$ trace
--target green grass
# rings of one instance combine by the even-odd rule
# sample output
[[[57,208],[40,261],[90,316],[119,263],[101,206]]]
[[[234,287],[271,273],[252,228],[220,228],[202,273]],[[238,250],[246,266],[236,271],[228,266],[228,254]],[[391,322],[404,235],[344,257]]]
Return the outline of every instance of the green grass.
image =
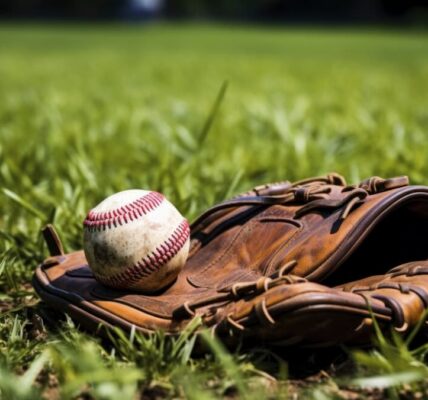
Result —
[[[215,398],[223,396],[249,398],[284,396],[295,393],[318,399],[349,396],[362,385],[381,386],[389,396],[406,396],[410,389],[427,396],[426,347],[409,350],[408,343],[380,341],[374,350],[353,354],[351,371],[333,373],[331,369],[309,380],[287,381],[287,366],[293,368],[287,352],[279,355],[263,348],[247,353],[228,354],[217,342],[207,339],[210,351],[205,357],[191,357],[192,335],[171,342],[160,334],[151,339],[116,332],[112,338],[113,346],[79,332],[69,320],[61,320],[39,304],[29,283],[33,269],[48,254],[38,231],[47,222],[55,223],[68,251],[81,248],[82,234],[81,223],[87,210],[110,193],[130,188],[149,188],[163,192],[190,220],[208,206],[244,189],[269,181],[302,178],[336,170],[353,182],[371,175],[390,176],[408,174],[413,183],[428,184],[428,40],[427,34],[396,31],[267,29],[202,26],[37,26],[1,25],[0,30],[0,390],[0,399],[73,398],[126,399],[141,393],[148,398],[162,397]],[[367,390],[361,396],[375,396],[377,392]],[[228,87],[221,102],[219,92]]]

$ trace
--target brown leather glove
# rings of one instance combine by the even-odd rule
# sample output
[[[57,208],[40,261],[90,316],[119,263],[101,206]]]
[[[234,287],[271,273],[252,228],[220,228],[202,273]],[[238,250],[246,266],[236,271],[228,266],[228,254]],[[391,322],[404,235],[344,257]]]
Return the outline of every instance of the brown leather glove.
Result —
[[[422,322],[420,318],[426,318],[428,307],[428,261],[406,263],[392,269],[387,273],[362,279],[332,288],[289,276],[283,284],[279,284],[280,278],[270,284],[270,289],[250,299],[245,298],[237,302],[231,302],[208,321],[215,326],[217,331],[227,337],[227,329],[231,327],[245,338],[256,340],[262,339],[277,345],[287,345],[324,346],[345,343],[354,345],[370,343],[374,334],[373,323],[373,316],[381,328],[386,328],[386,335],[392,330],[402,333],[409,333]],[[426,334],[426,324],[422,324],[423,330]]]
[[[376,297],[377,289],[369,289],[368,293],[348,292],[333,286],[383,273],[405,262],[428,258],[428,248],[424,242],[428,225],[428,187],[409,186],[406,177],[385,180],[375,177],[353,186],[346,186],[343,178],[335,173],[323,177],[310,179],[292,184],[285,182],[263,186],[211,208],[192,225],[191,251],[187,262],[175,283],[161,293],[146,295],[106,288],[94,280],[82,252],[64,255],[52,230],[45,230],[52,256],[36,270],[33,283],[40,296],[52,306],[68,311],[70,315],[92,330],[100,322],[129,329],[133,326],[144,332],[162,329],[171,334],[180,332],[195,315],[201,316],[204,323],[233,345],[238,338],[265,339],[272,343],[318,345],[342,342],[356,343],[368,341],[370,334],[371,311],[382,322],[397,325],[397,310],[405,305],[396,302],[403,301],[396,289],[389,297]],[[412,291],[406,298],[412,305],[407,313],[403,312],[406,331],[421,315],[420,297]],[[422,279],[418,291],[425,294],[427,287]]]

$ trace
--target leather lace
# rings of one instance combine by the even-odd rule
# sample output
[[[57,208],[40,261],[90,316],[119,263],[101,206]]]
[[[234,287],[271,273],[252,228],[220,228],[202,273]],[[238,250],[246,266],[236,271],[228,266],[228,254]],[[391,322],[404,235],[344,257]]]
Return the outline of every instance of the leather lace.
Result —
[[[293,269],[297,263],[295,260],[288,262],[272,275],[268,277],[263,276],[254,281],[246,282],[238,282],[226,287],[218,289],[217,294],[193,301],[187,301],[178,308],[174,310],[173,314],[174,318],[181,319],[190,318],[196,316],[196,310],[211,304],[216,304],[232,300],[236,301],[240,299],[257,295],[265,292],[274,287],[284,284],[291,284],[307,282],[306,279],[289,274],[289,271]],[[273,319],[268,315],[266,305],[255,311],[264,314],[267,320]],[[226,319],[230,320],[230,315]],[[233,325],[232,321],[229,322]]]
[[[365,180],[357,185],[346,185],[345,179],[336,173],[332,173],[325,176],[307,179],[291,184],[287,182],[282,182],[275,184],[265,185],[254,188],[252,192],[257,195],[248,195],[248,192],[231,200],[226,201],[213,207],[203,214],[192,224],[192,228],[195,227],[204,219],[215,212],[229,208],[248,205],[262,206],[277,205],[288,205],[295,204],[304,206],[296,211],[295,218],[299,218],[312,211],[331,210],[342,209],[339,219],[343,220],[347,218],[354,209],[364,202],[367,197],[374,194],[408,185],[409,181],[406,176],[402,176],[388,179],[384,179],[376,176]],[[331,193],[332,189],[332,185],[342,186],[342,192],[346,195],[339,199],[332,198]]]
[[[286,205],[290,204],[303,205],[295,214],[295,218],[299,218],[312,211],[327,210],[341,210],[339,218],[344,221],[354,209],[364,202],[367,196],[408,185],[408,178],[404,176],[388,179],[383,179],[379,177],[372,177],[356,185],[346,185],[345,179],[336,173],[332,173],[325,176],[307,179],[290,184],[289,182],[280,182],[275,184],[259,186],[248,192],[231,200],[218,204],[200,216],[192,225],[192,230],[206,218],[220,210],[247,205],[252,206]],[[173,312],[174,318],[181,319],[190,318],[196,315],[197,309],[213,304],[217,304],[260,294],[278,285],[307,282],[307,279],[288,274],[298,262],[294,260],[286,264],[270,277],[263,277],[251,282],[239,282],[225,288],[219,289],[216,294],[194,301],[187,301]],[[275,323],[264,300],[254,306],[254,311],[257,317],[261,322],[269,325]],[[398,326],[404,325],[404,314],[398,303],[381,298],[385,305],[389,307]],[[244,326],[233,319],[230,313],[223,322],[236,329],[243,330]],[[338,199],[331,196],[332,186],[341,186],[344,196]],[[202,317],[212,313],[209,309]]]
[[[366,301],[369,301],[367,294],[363,292],[367,292],[374,291],[380,289],[389,289],[396,290],[403,294],[408,294],[413,293],[420,299],[425,309],[428,308],[428,294],[427,290],[420,286],[405,282],[387,282],[383,281],[372,285],[360,286],[354,286],[343,291],[345,291],[362,295]],[[382,294],[374,294],[369,297],[382,301],[386,307],[388,307],[391,312],[391,317],[397,331],[404,331],[408,328],[408,324],[405,320],[404,312],[401,303],[392,297]],[[412,276],[421,274],[425,276],[428,272],[428,268],[417,265],[409,268],[396,267],[389,271],[386,277],[408,276]]]

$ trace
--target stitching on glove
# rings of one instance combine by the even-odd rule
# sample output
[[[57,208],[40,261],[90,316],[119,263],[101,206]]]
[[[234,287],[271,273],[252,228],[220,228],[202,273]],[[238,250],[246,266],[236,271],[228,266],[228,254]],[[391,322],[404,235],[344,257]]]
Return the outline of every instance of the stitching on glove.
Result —
[[[237,322],[237,321],[232,318],[232,313],[231,313],[227,315],[225,321],[232,327],[240,331],[242,331],[246,328],[241,324]]]
[[[406,331],[408,323],[405,321],[404,313],[401,305],[397,300],[387,296],[379,294],[371,295],[372,298],[382,301],[391,311],[393,322],[397,331]]]
[[[257,317],[262,324],[270,326],[275,324],[276,322],[275,321],[269,312],[266,304],[266,300],[264,298],[263,300],[255,305],[254,310],[256,314]]]
[[[208,296],[206,297],[192,302],[188,301],[174,310],[173,313],[174,318],[180,319],[193,317],[195,314],[195,309],[211,304],[218,303],[222,301],[226,301],[231,299],[238,300],[246,297],[247,296],[253,296],[267,291],[272,288],[283,284],[287,285],[297,284],[307,282],[305,278],[298,277],[293,275],[287,275],[287,272],[297,264],[296,260],[292,260],[284,265],[280,270],[269,277],[260,277],[258,280],[250,282],[240,282],[236,283],[231,286],[220,289],[217,294]]]

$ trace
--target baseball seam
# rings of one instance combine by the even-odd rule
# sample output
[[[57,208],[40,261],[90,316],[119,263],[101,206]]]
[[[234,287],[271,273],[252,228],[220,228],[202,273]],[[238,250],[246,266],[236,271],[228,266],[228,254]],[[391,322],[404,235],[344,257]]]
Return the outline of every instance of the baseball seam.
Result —
[[[140,280],[150,275],[158,270],[167,263],[181,250],[190,234],[190,228],[186,219],[183,220],[169,237],[153,251],[131,266],[120,272],[110,276],[103,276],[99,274],[94,274],[97,280],[106,285],[118,288],[128,288],[133,286]]]
[[[161,205],[164,199],[163,195],[157,192],[151,192],[143,196],[128,204],[115,209],[104,212],[100,212],[90,211],[83,223],[85,228],[90,231],[99,231],[113,228],[130,222],[152,211]]]

